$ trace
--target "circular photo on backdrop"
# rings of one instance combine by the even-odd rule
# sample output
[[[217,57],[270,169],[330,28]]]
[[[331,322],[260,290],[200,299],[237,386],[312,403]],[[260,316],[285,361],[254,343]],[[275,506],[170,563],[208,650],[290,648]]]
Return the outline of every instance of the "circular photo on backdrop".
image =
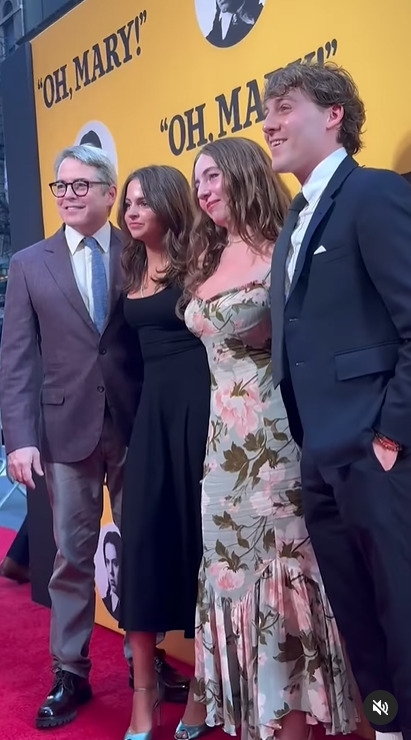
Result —
[[[105,125],[99,121],[90,121],[83,126],[77,135],[74,145],[85,144],[93,145],[105,151],[109,157],[118,173],[118,160],[115,142],[113,136]]]
[[[121,558],[121,549],[122,545],[121,538],[118,528],[112,522],[101,528],[98,546],[95,558],[95,576],[97,589],[104,605],[111,616],[118,621],[119,617],[119,609],[120,603],[119,598],[120,590]]]
[[[198,23],[203,35],[209,43],[218,48],[230,48],[242,41],[254,27],[259,19],[267,0],[195,0],[195,6]]]

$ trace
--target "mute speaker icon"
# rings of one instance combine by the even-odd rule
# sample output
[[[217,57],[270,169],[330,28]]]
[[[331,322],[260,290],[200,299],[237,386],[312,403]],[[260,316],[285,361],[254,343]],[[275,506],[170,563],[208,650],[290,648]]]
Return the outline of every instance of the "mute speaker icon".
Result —
[[[387,717],[389,713],[389,707],[387,702],[382,702],[381,700],[377,701],[373,700],[373,712],[377,712],[380,716],[383,712]]]
[[[363,706],[365,715],[368,720],[373,726],[386,725],[392,722],[395,718],[398,712],[398,703],[395,697],[390,692],[383,690],[377,690],[368,695],[365,700]],[[396,731],[394,727],[392,731]]]

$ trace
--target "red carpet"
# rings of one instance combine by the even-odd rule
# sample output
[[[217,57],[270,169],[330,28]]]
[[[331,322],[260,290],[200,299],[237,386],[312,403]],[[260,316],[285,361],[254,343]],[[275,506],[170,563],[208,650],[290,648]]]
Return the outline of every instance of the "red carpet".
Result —
[[[122,638],[109,630],[96,625],[91,646],[93,665],[91,677],[95,698],[80,711],[76,721],[58,730],[38,731],[34,729],[34,719],[37,709],[49,691],[52,679],[48,649],[49,610],[32,603],[29,586],[20,586],[0,577],[0,659],[0,740],[89,740],[122,740],[128,725],[131,699],[131,692],[127,685],[127,671],[122,654]],[[166,704],[162,712],[162,725],[154,734],[154,740],[172,740],[182,707]],[[3,558],[14,536],[13,532],[0,528],[0,560]],[[215,740],[229,737],[219,730],[213,733]],[[320,729],[316,734],[316,740],[324,738]],[[184,666],[176,664],[179,669],[187,671]]]

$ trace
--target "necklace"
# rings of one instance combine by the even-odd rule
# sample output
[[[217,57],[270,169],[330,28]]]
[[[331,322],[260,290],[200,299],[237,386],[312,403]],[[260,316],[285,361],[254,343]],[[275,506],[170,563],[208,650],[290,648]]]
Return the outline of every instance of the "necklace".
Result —
[[[149,283],[150,279],[148,275],[147,276],[147,272],[141,282],[140,291],[141,298],[144,298],[145,296],[145,288],[148,288]]]
[[[144,277],[141,282],[140,290],[140,294],[141,298],[145,298],[145,289],[148,288],[150,282],[155,282],[157,288],[156,274],[157,275],[162,272],[166,269],[166,264],[163,269],[159,270],[157,267],[155,270],[155,274],[150,276],[147,271],[147,267],[146,269]]]
[[[153,276],[146,275],[146,280],[142,280],[140,288],[140,294],[143,299],[145,296],[145,288],[148,288],[150,281],[154,282]]]

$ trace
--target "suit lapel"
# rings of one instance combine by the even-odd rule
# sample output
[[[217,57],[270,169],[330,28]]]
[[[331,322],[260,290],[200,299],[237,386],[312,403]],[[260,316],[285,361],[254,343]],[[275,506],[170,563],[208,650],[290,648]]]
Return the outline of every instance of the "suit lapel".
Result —
[[[304,264],[308,246],[317,228],[334,202],[331,197],[327,197],[324,192],[310,220],[301,245],[296,264],[287,300],[288,300],[292,292],[300,277]]]
[[[52,276],[67,299],[80,316],[93,331],[97,331],[81,295],[78,289],[71,262],[70,255],[64,232],[64,226],[45,243],[45,263]],[[122,240],[111,225],[109,303],[107,320],[105,326],[109,323],[121,294],[123,286],[123,278],[121,264]]]
[[[299,251],[296,265],[288,297],[288,300],[299,279],[303,269],[309,245],[317,229],[333,204],[334,200],[334,195],[348,176],[358,165],[349,155],[341,163],[328,183],[312,216],[306,231]]]
[[[121,264],[121,259],[123,244],[119,233],[111,226],[110,259],[110,275],[109,298],[108,317],[107,315],[106,327],[110,320],[123,290],[124,281]]]
[[[278,238],[273,251],[272,264],[271,287],[271,302],[276,304],[277,307],[284,306],[285,298],[285,271],[287,255],[292,229],[288,228],[287,221]]]
[[[64,226],[59,231],[46,242],[45,249],[45,264],[60,289],[72,306],[89,327],[95,331],[97,330],[85,305],[77,286],[72,266],[68,247],[64,232]]]
[[[271,307],[272,337],[272,374],[274,385],[276,388],[283,375],[283,344],[284,322],[285,290],[285,278],[286,260],[290,239],[295,221],[290,217],[286,222],[278,238],[273,251],[271,277],[270,299]]]

